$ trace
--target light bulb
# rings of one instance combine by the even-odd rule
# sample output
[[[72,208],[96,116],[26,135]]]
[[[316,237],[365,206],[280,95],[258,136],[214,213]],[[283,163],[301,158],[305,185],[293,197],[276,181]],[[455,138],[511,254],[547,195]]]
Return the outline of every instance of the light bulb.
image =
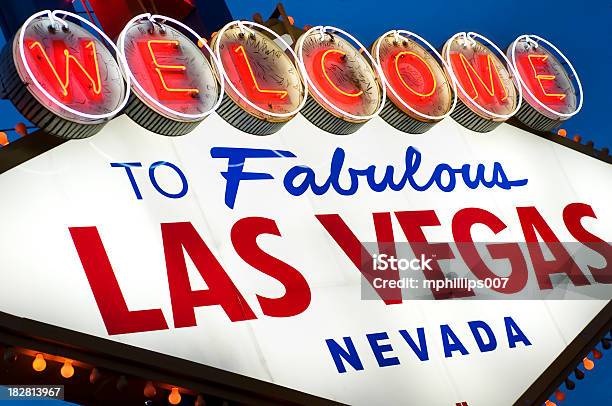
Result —
[[[60,371],[62,377],[67,378],[65,379],[71,378],[74,374],[74,368],[71,360],[65,360],[65,361]]]
[[[144,389],[144,396],[148,398],[152,398],[155,397],[157,392],[155,387],[151,381],[148,381],[145,386]]]
[[[549,400],[546,400],[545,405],[546,406],[555,406],[557,405],[553,402]]]
[[[168,397],[168,400],[170,404],[174,405],[178,405],[181,401],[181,396],[178,390],[178,388],[174,387],[171,390],[171,392]]]
[[[586,356],[583,360],[583,365],[586,370],[591,370],[593,369],[595,365],[594,362],[587,357]]]
[[[117,390],[121,392],[125,390],[129,385],[129,383],[127,379],[124,375],[121,375],[118,379],[116,385]]]
[[[205,406],[206,404],[206,403],[202,395],[200,394],[199,394],[196,399],[194,406]]]
[[[46,368],[46,362],[43,355],[41,353],[37,353],[32,364],[33,369],[38,372],[43,372]]]
[[[558,401],[562,401],[565,400],[565,393],[560,390],[557,390],[555,393],[555,397]]]
[[[8,347],[4,349],[3,357],[4,361],[8,363],[14,363],[17,359],[17,353],[13,347]]]
[[[93,368],[91,371],[89,378],[90,383],[93,384],[97,382],[100,379],[101,375],[100,371],[96,368]]]

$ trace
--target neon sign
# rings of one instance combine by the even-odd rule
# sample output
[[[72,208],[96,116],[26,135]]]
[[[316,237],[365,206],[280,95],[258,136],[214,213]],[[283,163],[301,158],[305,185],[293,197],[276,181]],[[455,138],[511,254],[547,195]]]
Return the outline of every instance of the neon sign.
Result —
[[[560,121],[565,120],[574,115],[579,111],[582,105],[582,87],[577,74],[569,61],[554,45],[540,37],[532,35],[524,35],[517,38],[508,49],[507,53],[517,71],[518,79],[524,92],[524,98],[526,102],[516,117],[525,124],[537,130],[547,131],[558,125]],[[571,70],[571,75],[566,67]]]
[[[517,113],[519,120],[536,129],[548,130],[579,111],[583,102],[581,85],[575,71],[565,56],[549,42],[534,35],[518,37],[508,50],[508,57],[491,41],[478,33],[457,33],[448,40],[441,55],[424,39],[406,30],[393,30],[384,34],[372,45],[372,56],[355,37],[338,28],[318,26],[309,29],[297,39],[294,51],[284,39],[265,26],[247,21],[233,21],[212,37],[212,45],[183,23],[165,16],[142,14],[133,18],[122,31],[116,47],[104,33],[76,14],[46,10],[30,17],[18,33],[12,46],[13,70],[10,64],[0,72],[0,79],[7,95],[34,124],[54,135],[70,138],[81,138],[93,135],[121,110],[145,128],[164,135],[184,135],[214,111],[239,130],[259,135],[273,134],[299,112],[320,128],[333,134],[350,134],[377,115],[399,130],[410,133],[422,133],[449,115],[465,127],[485,133]],[[100,39],[67,18],[75,19],[98,32]],[[34,109],[22,107],[30,103],[16,103],[24,97],[30,97],[38,106]],[[128,103],[129,91],[132,87],[135,94]],[[521,110],[524,90],[526,103]]]
[[[502,81],[498,70],[494,62],[491,54],[474,54],[472,61],[468,61],[464,54],[459,52],[455,52],[450,55],[452,65],[462,86],[465,88],[472,100],[477,100],[484,105],[490,107],[496,104],[503,105],[508,98],[508,92]]]
[[[13,42],[6,45],[13,49],[11,63],[5,65],[0,74],[0,79],[7,90],[7,97],[13,101],[22,114],[35,125],[56,136],[67,138],[83,138],[95,134],[115,115],[125,107],[129,92],[118,63],[109,49],[117,51],[115,45],[104,33],[87,21],[75,14],[62,11],[52,12],[48,10],[33,14],[18,31]],[[72,22],[73,18],[98,32],[100,39],[81,26]]]
[[[346,32],[337,28],[320,26],[311,28],[298,39],[296,47],[300,62],[308,82],[312,86],[311,98],[302,112],[308,120],[326,131],[338,134],[350,134],[374,116],[379,113],[384,103],[385,91],[384,85],[379,82],[380,68],[369,53],[358,40]]]
[[[470,129],[480,132],[488,132],[517,112],[520,107],[521,89],[517,90],[512,79],[515,74],[513,66],[503,53],[488,38],[476,33],[457,33],[444,44],[443,54],[447,64],[447,72],[456,83],[459,92],[458,96],[461,102],[452,115],[458,122]],[[498,54],[504,61],[500,60]],[[497,55],[490,48],[496,51]]]
[[[525,73],[530,72],[525,77],[529,79],[530,89],[535,92],[539,100],[544,101],[550,104],[555,104],[562,101],[566,98],[567,94],[556,85],[555,81],[558,75],[550,73],[550,68],[549,61],[550,55],[541,53],[539,54],[532,54],[522,55],[518,58],[520,70]]]
[[[432,69],[426,61],[417,54],[411,51],[403,51],[397,53],[393,59],[393,67],[396,75],[394,77],[400,80],[403,87],[411,93],[424,99],[433,95],[437,87],[436,78]],[[406,73],[411,70],[418,72],[418,79],[415,76]],[[407,81],[411,81],[414,83],[408,84]],[[419,91],[414,88],[420,87]]]
[[[172,74],[186,74],[187,67],[181,64],[175,65],[161,64],[157,59],[163,57],[172,58],[172,56],[180,58],[180,53],[178,51],[180,44],[178,40],[146,40],[146,46],[155,70],[158,76],[163,92],[158,92],[158,97],[163,97],[167,93],[186,93],[190,95],[198,94],[200,92],[198,88],[182,87],[171,87],[167,84],[168,76],[172,76]],[[167,52],[176,53],[177,55],[164,55],[162,56],[158,54],[161,52],[160,48]],[[144,45],[141,42],[139,46]]]
[[[203,39],[187,26],[168,17],[147,14],[143,14],[133,18],[126,26],[119,36],[118,45],[126,60],[126,68],[133,81],[133,89],[136,96],[127,108],[127,114],[136,122],[150,130],[165,135],[181,135],[190,131],[219,106],[222,92],[212,67],[217,65],[210,49]],[[203,48],[209,52],[209,59],[197,44],[203,44]],[[192,38],[183,33],[187,32]]]
[[[65,69],[60,69],[63,73],[63,78],[61,77],[55,65],[51,60],[44,47],[39,41],[31,41],[27,47],[38,61],[44,61],[42,69],[48,69],[56,80],[62,90],[60,92],[63,97],[67,98],[69,94],[70,84],[70,78],[75,76],[80,80],[81,86],[85,88],[85,94],[101,95],[101,89],[100,71],[96,54],[96,46],[93,40],[81,41],[81,53],[86,61],[84,63],[89,66],[93,66],[93,68],[87,68],[68,50],[63,42],[57,41],[52,43],[56,62],[62,59],[59,55],[63,55],[63,62]],[[77,72],[72,72],[71,65],[78,67]]]
[[[411,32],[403,30],[393,30],[384,34],[376,40],[372,47],[372,54],[380,65],[388,92],[388,100],[380,115],[386,121],[399,130],[410,133],[422,133],[428,130],[435,124],[450,114],[454,107],[451,85],[437,59],[444,64],[442,57],[426,40]]]
[[[273,101],[277,102],[282,101],[287,101],[288,91],[284,90],[262,89],[254,72],[245,49],[244,45],[234,45],[230,53],[236,69],[241,73],[240,77],[244,79],[245,88],[252,99],[264,102],[268,102]]]
[[[294,117],[306,102],[307,90],[299,70],[295,65],[296,55],[287,43],[273,31],[266,27],[255,23],[244,21],[234,21],[222,28],[212,41],[215,52],[220,62],[221,72],[227,86],[227,97],[217,113],[237,129],[257,135],[267,135],[278,131],[283,125]]]
[[[347,103],[358,102],[358,98],[363,95],[364,92],[348,78],[344,76],[344,69],[347,59],[347,52],[336,49],[328,49],[320,51],[316,59],[320,59],[320,63],[315,63],[314,66],[318,83],[330,97],[336,97],[341,98],[345,95]],[[352,88],[348,90],[344,90],[340,87]]]

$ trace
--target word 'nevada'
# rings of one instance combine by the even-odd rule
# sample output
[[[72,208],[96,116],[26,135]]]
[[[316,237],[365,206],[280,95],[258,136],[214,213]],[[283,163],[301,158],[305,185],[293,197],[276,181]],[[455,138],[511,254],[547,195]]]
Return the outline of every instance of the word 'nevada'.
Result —
[[[357,371],[364,370],[364,364],[351,336],[345,336],[342,344],[331,338],[325,340],[329,351],[338,373],[347,373],[347,365]],[[386,331],[376,333],[366,334],[366,338],[373,355],[379,367],[386,367],[400,365],[400,358],[391,354],[400,346],[394,344]],[[470,331],[477,348],[481,353],[493,351],[498,348],[498,340],[491,326],[481,319],[467,322]],[[403,329],[398,331],[404,345],[407,344],[420,361],[426,361],[430,359],[428,344],[432,339],[423,327],[418,327],[415,334]],[[464,343],[467,339],[462,340],[448,324],[442,324],[440,328],[440,336],[445,358],[451,358],[457,353],[468,356],[469,352]],[[519,342],[524,346],[532,346],[530,341],[512,317],[508,316],[504,318],[505,333],[508,348],[516,348]],[[499,346],[503,345],[500,339]]]
[[[363,168],[344,168],[346,153],[342,148],[336,148],[331,159],[329,173],[324,181],[318,183],[315,171],[308,166],[298,165],[291,168],[285,175],[283,182],[285,188],[292,196],[299,196],[310,190],[316,195],[323,195],[331,189],[342,196],[350,196],[356,194],[360,185],[360,178],[364,178],[369,188],[375,192],[382,192],[386,190],[401,191],[408,185],[415,191],[426,191],[435,185],[440,191],[451,192],[456,188],[459,180],[471,190],[479,187],[492,188],[496,187],[506,190],[528,184],[528,179],[510,180],[499,162],[493,162],[490,178],[485,173],[486,167],[481,162],[475,165],[466,163],[456,168],[447,163],[439,163],[429,175],[420,170],[423,155],[415,148],[410,146],[405,151],[405,166],[402,170],[389,165],[379,171],[375,163]],[[214,158],[228,158],[228,169],[220,174],[226,179],[225,202],[229,208],[234,208],[239,185],[242,180],[264,180],[275,179],[270,173],[245,171],[244,166],[247,158],[297,158],[291,151],[281,150],[222,147],[213,147],[210,154]],[[341,179],[347,173],[349,180],[346,186],[341,185]],[[401,174],[400,180],[395,179],[397,173]],[[416,178],[427,179],[420,181]]]

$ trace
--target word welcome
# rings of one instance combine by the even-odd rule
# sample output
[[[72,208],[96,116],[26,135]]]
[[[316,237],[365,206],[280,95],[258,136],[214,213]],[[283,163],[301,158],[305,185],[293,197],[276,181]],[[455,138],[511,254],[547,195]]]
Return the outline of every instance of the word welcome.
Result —
[[[147,35],[133,35],[126,43],[125,34],[132,26],[160,17],[157,23],[162,29],[171,19],[144,13],[129,22],[118,41],[115,58],[96,51],[106,45],[86,30],[71,30],[72,23],[64,22],[63,37],[44,42],[44,33],[28,34],[21,57],[23,65],[29,63],[36,68],[27,72],[34,85],[30,88],[49,93],[56,108],[78,115],[83,120],[111,118],[119,114],[125,106],[131,89],[137,93],[139,89],[147,95],[146,107],[155,111],[158,105],[175,118],[169,118],[177,123],[187,119],[197,123],[202,120],[201,113],[196,120],[177,109],[177,104],[194,112],[202,107],[208,115],[218,106],[204,108],[201,95],[211,96],[211,89],[215,89],[213,97],[223,98],[223,94],[216,95],[217,86],[204,55],[199,53],[197,63],[190,56],[188,45],[193,39],[182,35],[170,40],[153,30]],[[507,79],[508,69],[521,78],[523,86],[543,105],[557,106],[571,99],[565,89],[555,85],[559,72],[566,69],[546,53],[524,52],[505,64],[496,64],[494,55],[489,49],[449,50],[457,40],[465,48],[474,46],[476,37],[489,42],[492,47],[497,47],[483,36],[473,33],[457,33],[446,42],[449,49],[445,58],[451,75],[445,78],[460,87],[470,102],[486,109],[522,97],[510,92],[514,85]],[[416,107],[434,103],[440,98],[450,98],[450,93],[440,93],[436,86],[436,71],[445,76],[439,64],[421,57],[414,53],[397,49],[390,53],[387,62],[377,61],[368,54],[380,78],[380,86],[397,95],[403,104]],[[220,48],[211,63],[218,72],[232,71],[225,80],[232,86],[236,83],[250,83],[242,98],[246,103],[268,105],[280,100],[287,100],[292,82],[281,75],[275,88],[266,88],[263,78],[251,67],[257,65],[257,55],[242,43]],[[344,90],[333,74],[335,68],[351,72],[343,58],[345,51],[332,47],[320,55],[320,61],[312,68],[302,56],[296,56],[295,62],[304,73],[319,79],[311,86],[326,93],[327,103],[338,110],[349,98],[351,103],[365,103],[363,89]],[[139,84],[136,74],[125,86],[123,103],[118,96],[119,86],[110,86],[116,75],[104,73],[109,69],[118,72],[122,69],[130,73],[137,72],[152,79],[147,85]],[[32,15],[21,29],[26,33],[30,24],[46,19],[54,26],[54,15],[79,17],[60,10],[48,10]],[[139,115],[129,115],[138,123],[148,128],[151,123]],[[196,35],[198,46],[214,53],[205,40]],[[85,102],[72,103],[72,108],[59,102],[73,99],[77,95]],[[80,19],[101,35],[105,34],[94,25]],[[191,28],[175,20],[172,25],[178,25],[187,31]],[[219,45],[219,36],[211,38],[211,43]],[[273,60],[268,69],[280,69]],[[90,114],[104,107],[105,114]],[[413,83],[423,82],[424,87],[415,88]],[[210,77],[205,81],[194,81],[204,76]],[[228,57],[232,66],[223,66]],[[141,52],[130,52],[130,48],[138,48]],[[275,34],[275,42],[284,40]],[[395,69],[386,69],[390,61]],[[556,48],[544,40],[534,36],[544,43]],[[382,92],[376,92],[380,103]],[[73,46],[71,42],[78,42],[81,46]],[[497,114],[498,119],[507,117]],[[111,89],[107,93],[100,89]]]

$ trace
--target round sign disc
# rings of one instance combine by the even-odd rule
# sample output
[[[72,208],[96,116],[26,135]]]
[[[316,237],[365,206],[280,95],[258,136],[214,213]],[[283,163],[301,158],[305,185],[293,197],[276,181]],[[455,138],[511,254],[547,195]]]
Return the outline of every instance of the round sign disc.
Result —
[[[83,138],[95,134],[125,105],[127,89],[121,70],[115,58],[104,43],[84,28],[68,20],[51,17],[51,12],[41,12],[29,18],[16,34],[14,40],[8,43],[3,53],[0,71],[0,76],[6,97],[12,100],[21,113],[36,126],[54,135],[64,138]]]
[[[372,47],[372,53],[377,60],[383,73],[388,90],[388,101],[380,116],[395,127],[405,132],[420,133],[425,131],[446,116],[452,107],[453,97],[452,87],[437,59],[420,44],[407,36],[391,32],[376,40]]]
[[[261,119],[278,122],[285,122],[289,120],[296,114],[305,96],[305,88],[299,71],[283,48],[265,34],[251,28],[246,29],[238,25],[234,25],[225,30],[213,40],[216,48],[218,45],[218,56],[225,72],[225,76],[231,85],[227,86],[226,92],[232,100],[250,114]]]
[[[312,91],[312,96],[317,102],[333,115],[351,122],[364,122],[379,109],[381,101],[381,89],[375,73],[367,59],[348,41],[341,36],[331,32],[321,33],[317,31],[311,31],[303,40],[301,59],[312,85],[318,92]]]
[[[569,65],[573,69],[567,60],[552,44],[538,37],[523,35],[516,40],[509,48],[507,53],[517,72],[523,89],[523,97],[525,102],[517,114],[517,118],[529,127],[546,132],[557,126],[560,122],[573,116],[579,109],[578,94],[571,75],[565,67]],[[557,53],[567,61],[565,65],[560,62],[556,55]],[[576,83],[579,83],[577,77],[575,77]]]
[[[192,130],[198,124],[214,109],[219,97],[219,85],[210,61],[194,41],[178,30],[162,22],[139,19],[124,29],[119,42],[121,49],[125,56],[130,74],[133,79],[133,90],[137,100],[132,100],[127,110],[131,118],[148,129],[166,135],[181,135]],[[142,114],[146,108],[157,114]]]
[[[493,51],[476,39],[459,35],[455,35],[444,44],[443,53],[450,70],[449,75],[456,78],[459,98],[460,102],[452,117],[466,127],[476,131],[485,132],[492,130],[500,123],[508,119],[515,111],[518,104],[518,94],[512,78],[506,66]]]

